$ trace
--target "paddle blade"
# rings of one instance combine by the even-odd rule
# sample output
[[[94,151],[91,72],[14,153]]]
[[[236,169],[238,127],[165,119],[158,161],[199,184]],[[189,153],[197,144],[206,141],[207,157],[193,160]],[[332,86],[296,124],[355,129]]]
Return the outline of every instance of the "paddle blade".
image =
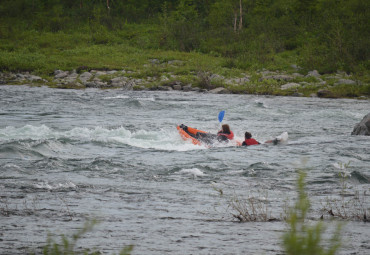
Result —
[[[224,117],[225,113],[225,111],[220,111],[218,117],[219,122],[221,123]]]

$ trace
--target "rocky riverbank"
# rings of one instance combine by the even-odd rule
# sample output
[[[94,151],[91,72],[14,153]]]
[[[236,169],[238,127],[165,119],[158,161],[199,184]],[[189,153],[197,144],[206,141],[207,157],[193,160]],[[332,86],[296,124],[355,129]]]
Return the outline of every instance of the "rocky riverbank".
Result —
[[[121,70],[85,70],[81,67],[76,70],[69,71],[61,70],[55,70],[53,74],[47,77],[41,77],[27,72],[19,73],[0,72],[0,84],[5,84],[10,85],[15,84],[44,85],[57,88],[71,88],[75,89],[94,88],[106,89],[113,88],[118,88],[128,90],[158,90],[169,91],[173,90],[182,91],[194,91],[212,93],[254,93],[253,88],[258,95],[258,87],[262,86],[270,88],[271,94],[296,96],[327,97],[336,97],[333,93],[331,89],[339,86],[363,86],[362,82],[343,72],[339,72],[329,75],[321,75],[315,70],[304,74],[297,72],[290,73],[264,70],[249,74],[243,73],[236,77],[226,77],[215,73],[200,71],[185,75],[176,75],[170,72],[156,72]],[[163,65],[163,63],[158,63],[154,60],[151,60],[150,69],[154,65]],[[178,65],[180,61],[170,61],[165,65]],[[300,92],[308,88],[313,92],[307,95]],[[360,96],[363,98],[369,98],[366,96]]]

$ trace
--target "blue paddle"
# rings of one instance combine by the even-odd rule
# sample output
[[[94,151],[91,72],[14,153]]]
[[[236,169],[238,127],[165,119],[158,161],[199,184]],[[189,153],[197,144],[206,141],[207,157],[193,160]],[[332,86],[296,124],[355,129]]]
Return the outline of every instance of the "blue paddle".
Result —
[[[218,117],[219,122],[221,123],[224,117],[225,113],[225,111],[220,111]]]

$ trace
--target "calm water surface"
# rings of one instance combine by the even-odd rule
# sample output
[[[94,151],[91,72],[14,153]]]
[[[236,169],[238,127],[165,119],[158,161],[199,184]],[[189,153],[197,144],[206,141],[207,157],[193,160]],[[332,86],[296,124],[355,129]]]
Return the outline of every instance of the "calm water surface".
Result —
[[[285,202],[292,203],[296,197],[295,184],[298,169],[305,169],[307,188],[312,204],[312,219],[320,216],[319,210],[326,199],[338,195],[344,187],[349,194],[368,192],[364,197],[364,207],[369,210],[370,178],[370,137],[349,135],[353,128],[370,110],[370,100],[360,100],[254,96],[250,95],[219,95],[171,92],[138,92],[118,90],[61,90],[20,86],[0,86],[0,254],[23,254],[39,250],[45,243],[48,233],[56,235],[73,233],[89,219],[97,219],[101,222],[78,243],[77,247],[95,247],[107,254],[117,253],[124,245],[135,244],[134,254],[282,254],[281,237],[287,227],[284,222],[263,222],[239,223],[232,217],[228,202],[232,198],[246,198],[254,196],[267,203],[270,217],[279,218],[283,215]],[[217,117],[220,110],[227,111],[223,123],[228,123],[240,140],[247,129],[261,142],[275,137],[285,131],[289,133],[289,143],[275,146],[264,145],[245,148],[222,145],[209,149],[183,141],[176,130],[176,125],[183,124],[216,133],[220,126]],[[370,223],[352,221],[344,225],[342,254],[370,254]],[[339,176],[341,172],[346,174],[345,184]],[[223,190],[222,197],[217,190]]]

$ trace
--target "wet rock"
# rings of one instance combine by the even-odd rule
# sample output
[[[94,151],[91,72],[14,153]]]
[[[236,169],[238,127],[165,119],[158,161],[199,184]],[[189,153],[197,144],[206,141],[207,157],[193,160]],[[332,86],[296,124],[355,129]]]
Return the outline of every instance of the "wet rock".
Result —
[[[0,84],[6,84],[6,80],[5,76],[1,71],[0,73]]]
[[[209,93],[216,94],[226,94],[230,92],[225,88],[221,87],[219,87],[208,91]]]
[[[134,82],[136,81],[132,80],[128,80],[124,86],[123,85],[123,89],[127,90],[131,90],[135,87],[140,85]],[[145,89],[145,86],[141,86],[144,87]]]
[[[182,87],[183,92],[184,91],[191,91],[192,89],[192,85],[190,84],[188,84]]]
[[[356,124],[356,125],[353,130],[351,134],[354,135],[361,135],[370,136],[370,113],[368,113],[362,120],[360,123]]]
[[[334,96],[332,92],[328,90],[322,89],[323,90],[319,90],[317,93],[317,96],[323,98],[334,98]]]
[[[182,90],[182,86],[179,84],[175,84],[174,86],[173,84],[173,89],[176,90]]]
[[[122,87],[126,86],[128,78],[126,77],[116,77],[112,79],[111,78],[110,82],[113,87]]]
[[[304,95],[304,94],[296,92],[291,95],[294,97],[303,97]]]
[[[75,85],[77,88],[85,88],[85,85],[82,84],[78,82],[76,82]]]
[[[88,88],[103,88],[108,87],[107,83],[96,80],[90,82],[88,82],[84,85]]]
[[[26,80],[26,76],[25,75],[21,73],[16,73],[18,74],[8,76],[8,80],[11,81],[22,82]]]
[[[172,87],[168,86],[158,86],[158,90],[163,91],[172,91],[173,90]]]

